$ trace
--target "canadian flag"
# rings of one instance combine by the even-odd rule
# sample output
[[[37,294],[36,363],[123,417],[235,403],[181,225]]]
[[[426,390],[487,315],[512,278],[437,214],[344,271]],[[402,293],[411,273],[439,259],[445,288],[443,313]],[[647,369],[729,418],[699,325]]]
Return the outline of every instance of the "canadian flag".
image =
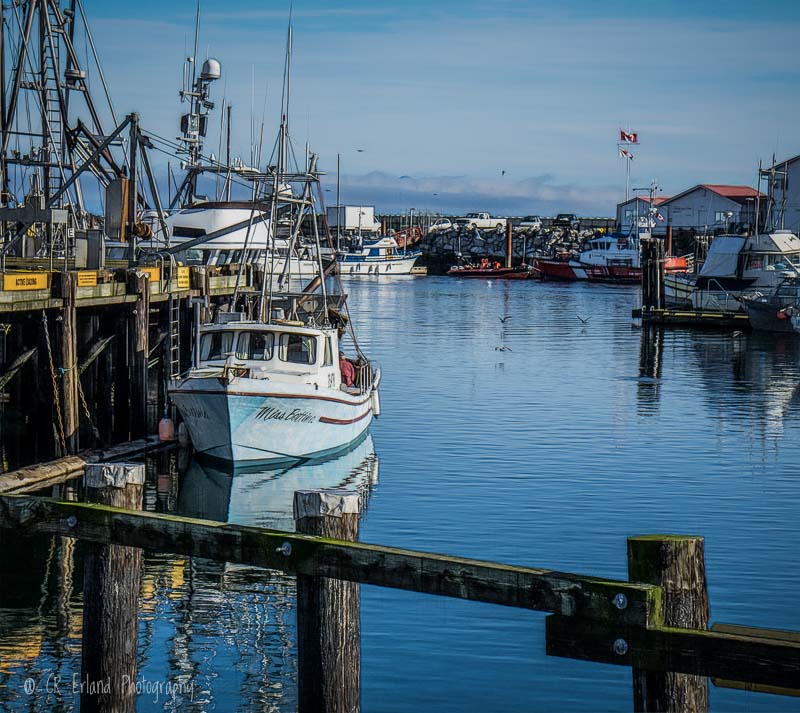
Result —
[[[619,147],[619,156],[625,158],[629,160],[633,160],[634,157],[632,153],[626,149],[621,147]]]
[[[638,133],[628,133],[621,129],[620,132],[620,141],[626,143],[634,143],[632,144],[638,143]]]

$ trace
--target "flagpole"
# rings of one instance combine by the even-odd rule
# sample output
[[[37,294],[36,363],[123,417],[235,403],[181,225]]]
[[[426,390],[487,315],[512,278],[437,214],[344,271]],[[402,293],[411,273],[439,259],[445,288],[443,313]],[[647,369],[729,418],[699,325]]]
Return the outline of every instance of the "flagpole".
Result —
[[[631,160],[627,156],[625,160],[626,166],[626,186],[625,199],[626,203],[629,199],[630,181],[630,168]]]

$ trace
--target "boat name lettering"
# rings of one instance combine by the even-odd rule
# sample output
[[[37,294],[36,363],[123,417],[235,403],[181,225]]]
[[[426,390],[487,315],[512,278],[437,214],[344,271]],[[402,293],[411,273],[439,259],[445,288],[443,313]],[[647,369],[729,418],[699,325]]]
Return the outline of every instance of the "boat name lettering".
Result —
[[[256,415],[256,418],[262,420],[281,420],[299,423],[313,423],[317,421],[317,417],[310,412],[295,408],[290,411],[285,411],[272,407],[262,407]]]
[[[183,413],[184,417],[194,418],[199,419],[204,419],[208,420],[209,418],[208,414],[202,406],[189,406],[183,409]]]

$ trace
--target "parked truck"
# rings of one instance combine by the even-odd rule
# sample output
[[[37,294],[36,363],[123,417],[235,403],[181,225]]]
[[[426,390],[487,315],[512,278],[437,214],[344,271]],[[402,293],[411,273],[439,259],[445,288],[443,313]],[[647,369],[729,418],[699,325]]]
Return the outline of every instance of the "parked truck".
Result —
[[[341,205],[338,209],[334,206],[327,209],[327,217],[329,228],[335,233],[338,226],[340,233],[346,235],[368,233],[379,233],[381,229],[381,223],[375,219],[375,211],[374,206],[359,206]]]
[[[457,227],[463,227],[471,229],[492,229],[501,230],[506,228],[507,218],[492,217],[488,212],[477,212],[475,213],[468,213],[465,217],[456,219],[455,223]]]

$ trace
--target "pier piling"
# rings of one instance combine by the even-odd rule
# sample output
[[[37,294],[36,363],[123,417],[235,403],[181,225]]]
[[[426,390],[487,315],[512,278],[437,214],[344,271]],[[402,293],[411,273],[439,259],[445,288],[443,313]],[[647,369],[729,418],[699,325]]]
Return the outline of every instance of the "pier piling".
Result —
[[[359,583],[316,576],[297,575],[298,698],[298,710],[302,713],[357,713],[360,709],[360,592]],[[294,493],[294,517],[298,533],[352,541],[358,540],[360,501],[358,493],[344,490],[303,490]]]
[[[141,576],[142,549],[120,545],[89,543],[87,547],[84,569],[84,602],[81,685],[81,711],[114,711],[118,713],[134,713],[136,705],[136,682],[138,600]],[[84,480],[88,500],[96,504],[141,511],[145,464],[99,463],[87,465]]]
[[[709,623],[709,607],[704,558],[704,541],[703,537],[652,535],[628,538],[628,560],[629,580],[656,585],[662,588],[664,626],[684,629],[705,630]],[[708,677],[668,671],[641,670],[634,665],[632,670],[634,710],[639,713],[692,711],[698,713],[708,710]]]

